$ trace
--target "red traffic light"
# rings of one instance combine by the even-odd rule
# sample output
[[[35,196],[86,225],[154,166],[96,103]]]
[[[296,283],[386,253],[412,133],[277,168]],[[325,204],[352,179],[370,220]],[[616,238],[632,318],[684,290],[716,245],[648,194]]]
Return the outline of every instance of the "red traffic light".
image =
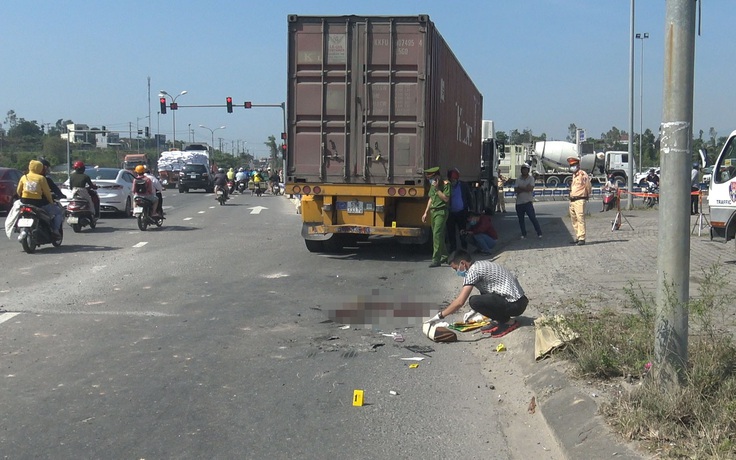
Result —
[[[178,103],[174,102],[173,101],[170,105],[171,110],[177,110],[178,108]]]
[[[248,109],[252,108],[252,103],[250,101],[246,101],[245,103],[244,101],[244,108]]]
[[[161,97],[160,100],[160,113],[163,114],[167,114],[166,99],[165,97]]]
[[[230,97],[226,97],[226,101],[227,111],[228,113],[232,113],[233,111],[233,107],[232,98]]]

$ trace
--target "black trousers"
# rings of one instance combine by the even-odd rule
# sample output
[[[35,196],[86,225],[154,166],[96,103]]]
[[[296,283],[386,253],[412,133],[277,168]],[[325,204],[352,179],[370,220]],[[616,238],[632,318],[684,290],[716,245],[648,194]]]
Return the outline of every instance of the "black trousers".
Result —
[[[692,192],[698,192],[700,191],[699,187],[691,187],[691,214],[698,214],[699,196],[699,195],[692,194]]]
[[[466,229],[468,212],[464,210],[457,212],[449,212],[446,224],[446,234],[448,241],[448,252],[451,253],[457,250],[457,229],[463,230]],[[467,242],[464,238],[460,238],[461,247],[465,250],[467,249]]]
[[[471,296],[469,302],[470,307],[475,311],[498,322],[507,322],[512,317],[520,316],[525,310],[528,304],[528,298],[523,296],[514,302],[510,302],[501,295],[494,293]]]

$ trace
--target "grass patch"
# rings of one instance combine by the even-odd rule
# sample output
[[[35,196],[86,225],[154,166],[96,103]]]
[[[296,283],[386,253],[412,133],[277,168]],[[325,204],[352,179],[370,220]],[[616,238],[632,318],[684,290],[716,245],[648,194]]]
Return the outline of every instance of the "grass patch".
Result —
[[[564,326],[578,333],[579,338],[557,355],[572,362],[578,377],[609,383],[619,381],[620,390],[600,406],[601,412],[616,431],[628,440],[638,441],[662,458],[736,459],[736,341],[724,322],[729,300],[722,287],[726,285],[717,265],[705,271],[698,296],[688,303],[689,327],[688,362],[683,386],[663,385],[647,375],[654,355],[655,300],[640,289],[630,285],[627,290],[629,314],[608,309],[595,313],[581,313],[588,309],[580,303],[575,313],[567,314]]]

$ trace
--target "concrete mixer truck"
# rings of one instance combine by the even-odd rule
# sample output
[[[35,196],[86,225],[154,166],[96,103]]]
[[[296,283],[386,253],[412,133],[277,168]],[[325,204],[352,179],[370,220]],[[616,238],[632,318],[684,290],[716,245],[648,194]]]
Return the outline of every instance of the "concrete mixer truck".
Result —
[[[586,151],[587,144],[581,144],[582,154],[578,154],[578,146],[574,143],[563,141],[540,141],[535,143],[534,149],[531,153],[529,161],[532,168],[532,173],[548,187],[555,187],[560,184],[570,185],[572,181],[572,175],[569,170],[567,159],[571,157],[580,157],[580,167],[592,177],[597,178],[601,183],[606,181],[608,175],[612,173],[620,186],[626,186],[629,163],[629,156],[627,151],[612,151],[602,152]]]

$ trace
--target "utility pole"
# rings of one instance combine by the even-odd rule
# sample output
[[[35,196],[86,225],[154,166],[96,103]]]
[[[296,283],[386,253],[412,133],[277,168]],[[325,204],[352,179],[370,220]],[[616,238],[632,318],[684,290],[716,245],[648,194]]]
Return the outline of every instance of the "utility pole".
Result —
[[[656,380],[662,384],[684,383],[688,357],[688,320],[690,245],[690,179],[693,102],[695,33],[696,2],[688,0],[666,0],[665,30],[664,93],[660,154],[661,168],[660,217],[657,265],[658,269],[656,301],[657,305],[655,324],[655,343],[653,372]]]
[[[627,204],[626,209],[633,210],[633,197],[632,193],[634,184],[633,182],[634,178],[633,158],[634,118],[634,34],[635,12],[635,0],[631,0],[630,7],[630,20],[629,43],[630,47],[629,58],[629,129],[628,156],[627,187],[628,192],[627,195]]]

